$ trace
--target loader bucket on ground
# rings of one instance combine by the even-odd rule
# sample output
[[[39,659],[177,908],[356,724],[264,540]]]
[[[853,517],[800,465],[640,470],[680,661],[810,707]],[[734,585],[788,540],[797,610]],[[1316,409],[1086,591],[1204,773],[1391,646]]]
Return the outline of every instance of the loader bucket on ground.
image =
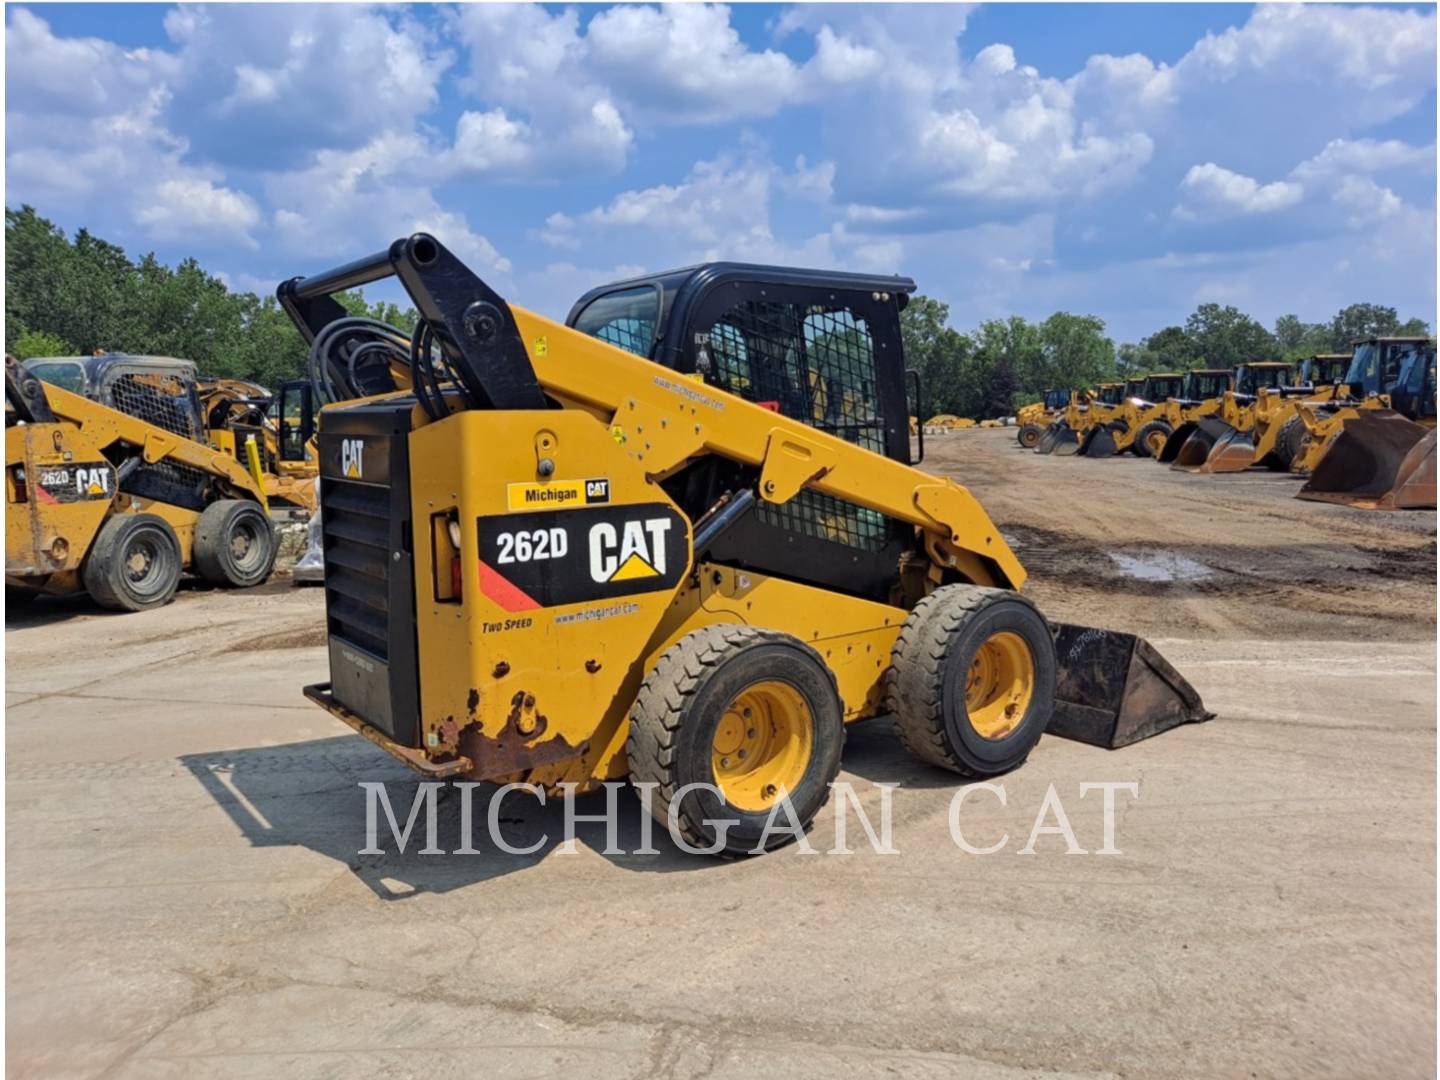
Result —
[[[1391,500],[1396,509],[1437,509],[1437,432],[1432,428],[1407,454],[1399,469]]]
[[[1035,448],[1035,453],[1048,454],[1056,452],[1066,453],[1067,451],[1058,449],[1065,446],[1074,447],[1077,442],[1077,436],[1073,429],[1067,424],[1062,421],[1055,424],[1045,431]],[[1072,448],[1068,453],[1074,453]]]
[[[1172,463],[1172,468],[1193,473],[1226,473],[1244,470],[1254,464],[1255,447],[1251,435],[1215,418],[1205,418],[1198,421],[1195,429],[1180,449]]]
[[[1185,444],[1197,429],[1198,425],[1197,421],[1184,421],[1172,431],[1167,438],[1161,451],[1156,458],[1160,463],[1173,464]]]
[[[1434,434],[1429,432],[1428,463],[1428,494],[1426,490],[1427,468],[1426,429],[1391,409],[1366,410],[1347,420],[1296,496],[1303,499],[1330,502],[1372,509],[1400,508],[1400,496],[1411,506],[1435,506]]]
[[[1117,450],[1113,432],[1107,425],[1101,424],[1091,428],[1080,443],[1078,449],[1079,455],[1091,458],[1102,458],[1114,456]]]
[[[1052,625],[1058,665],[1055,710],[1047,728],[1049,733],[1107,748],[1120,748],[1186,723],[1210,721],[1215,715],[1206,710],[1196,690],[1144,639],[1131,634],[1070,624]]]

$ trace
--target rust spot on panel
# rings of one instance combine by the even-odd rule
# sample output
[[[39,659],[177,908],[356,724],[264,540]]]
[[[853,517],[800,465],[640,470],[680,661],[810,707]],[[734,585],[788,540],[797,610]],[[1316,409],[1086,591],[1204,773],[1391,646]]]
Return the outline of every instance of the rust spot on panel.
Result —
[[[473,718],[478,708],[480,701],[480,695],[477,688],[471,688],[467,700],[467,710]]]

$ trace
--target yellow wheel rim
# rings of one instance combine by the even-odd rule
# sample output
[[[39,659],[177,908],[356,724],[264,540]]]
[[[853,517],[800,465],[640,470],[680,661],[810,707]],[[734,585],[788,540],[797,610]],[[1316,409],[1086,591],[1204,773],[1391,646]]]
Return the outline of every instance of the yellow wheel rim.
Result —
[[[966,690],[966,711],[971,725],[978,734],[989,740],[998,740],[1009,734],[1020,724],[1030,705],[1035,685],[1034,659],[1026,642],[1016,633],[1005,631],[992,635],[977,650],[967,677]]]
[[[1146,447],[1151,457],[1158,456],[1164,444],[1166,437],[1162,432],[1154,431],[1147,436],[1146,443]]]
[[[805,698],[792,686],[776,681],[763,681],[747,687],[731,701],[716,728],[712,743],[712,766],[716,782],[728,804],[745,811],[767,811],[783,793],[794,793],[805,773],[813,749],[813,722]]]

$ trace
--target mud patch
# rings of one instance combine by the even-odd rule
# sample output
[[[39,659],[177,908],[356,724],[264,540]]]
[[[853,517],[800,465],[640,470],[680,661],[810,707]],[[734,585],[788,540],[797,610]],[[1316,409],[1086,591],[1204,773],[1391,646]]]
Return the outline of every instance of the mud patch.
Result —
[[[226,651],[236,651],[245,652],[307,648],[324,646],[327,640],[325,625],[252,638],[227,646]]]

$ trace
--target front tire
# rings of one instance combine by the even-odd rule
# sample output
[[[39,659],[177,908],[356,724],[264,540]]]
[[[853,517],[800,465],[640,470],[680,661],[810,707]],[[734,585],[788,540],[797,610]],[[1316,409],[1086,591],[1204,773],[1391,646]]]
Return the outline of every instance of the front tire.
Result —
[[[196,525],[193,550],[195,568],[203,578],[215,585],[234,588],[251,587],[263,583],[271,573],[278,550],[276,530],[268,515],[258,504],[247,500],[220,500],[206,507]]]
[[[806,830],[830,796],[829,786],[838,772],[844,737],[842,708],[833,675],[813,649],[791,635],[739,625],[716,625],[691,632],[665,652],[642,685],[631,711],[627,751],[632,782],[653,782],[652,814],[665,825],[681,789],[694,783],[712,786],[686,791],[674,809],[680,833],[691,847],[715,847],[722,828],[719,855],[758,853],[768,819],[782,795],[787,796],[795,818]],[[773,832],[762,841],[766,851],[795,839],[790,832]],[[783,811],[775,814],[776,828],[790,824]]]
[[[1024,424],[1017,432],[1017,440],[1020,446],[1027,449],[1033,449],[1039,442],[1045,430],[1038,425],[1032,424]]]
[[[1168,439],[1172,433],[1172,429],[1167,422],[1158,420],[1146,423],[1140,429],[1131,448],[1137,457],[1158,459]]]
[[[892,650],[891,666],[887,676],[887,701],[903,745],[919,760],[970,777],[992,776],[1012,770],[1024,762],[1045,729],[1053,712],[1057,667],[1050,627],[1030,602],[1012,591],[968,585],[943,586],[920,601],[908,616]]]
[[[81,576],[87,592],[100,606],[114,610],[135,612],[163,606],[171,602],[179,582],[182,567],[179,543],[170,525],[155,514],[115,514],[101,527],[86,558]]]

